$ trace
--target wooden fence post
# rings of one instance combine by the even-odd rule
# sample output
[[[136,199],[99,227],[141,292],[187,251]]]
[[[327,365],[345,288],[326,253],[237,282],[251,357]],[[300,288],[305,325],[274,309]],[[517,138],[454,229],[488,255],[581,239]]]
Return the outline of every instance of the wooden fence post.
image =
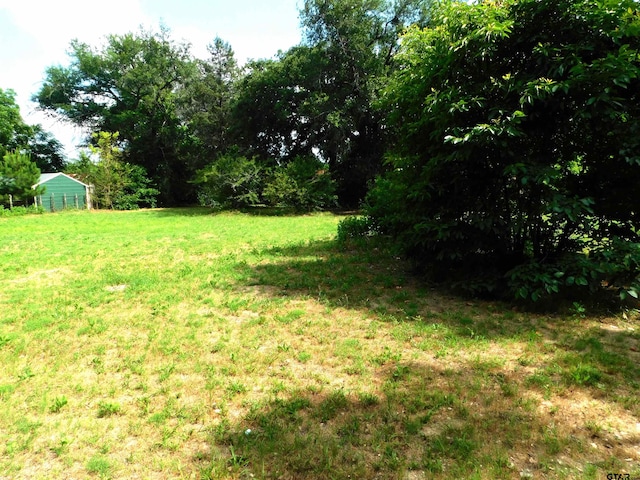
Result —
[[[63,195],[63,209],[66,209],[67,207],[67,197],[65,192]]]
[[[13,195],[11,194],[9,194],[9,199],[10,209],[13,209]]]
[[[55,198],[53,193],[51,193],[50,198],[50,208],[51,212],[55,212]]]
[[[74,204],[76,209],[79,209],[79,201],[78,194],[75,194],[74,199]]]

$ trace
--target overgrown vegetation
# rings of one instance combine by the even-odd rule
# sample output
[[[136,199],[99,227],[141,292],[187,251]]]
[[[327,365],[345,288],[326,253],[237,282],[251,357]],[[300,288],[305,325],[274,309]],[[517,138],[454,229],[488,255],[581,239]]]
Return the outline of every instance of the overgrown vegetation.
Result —
[[[150,186],[150,181],[143,167],[122,161],[122,149],[118,147],[118,133],[98,132],[92,136],[96,144],[90,146],[91,157],[84,153],[77,162],[70,163],[66,171],[75,175],[85,183],[92,186],[92,203],[96,208],[122,210],[128,210],[140,208],[152,208],[156,206],[156,198],[160,192]]]
[[[199,173],[200,203],[205,206],[228,208],[242,208],[260,205],[264,206],[289,208],[298,211],[316,211],[328,209],[337,206],[337,198],[335,194],[335,185],[324,163],[314,157],[299,157],[284,165],[279,165],[268,168],[261,165],[258,161],[235,155],[225,155]]]
[[[636,1],[577,0],[555,1],[512,0],[469,4],[450,0],[436,3],[428,29],[413,28],[402,38],[402,49],[396,58],[399,67],[387,87],[383,103],[389,111],[395,147],[389,157],[390,171],[369,194],[367,213],[383,232],[393,235],[412,259],[425,271],[473,293],[507,292],[516,297],[536,300],[549,295],[581,289],[598,290],[603,286],[636,298],[640,289],[640,245],[637,230],[638,197],[633,186],[640,182],[640,130],[638,93],[640,89],[640,26]]]

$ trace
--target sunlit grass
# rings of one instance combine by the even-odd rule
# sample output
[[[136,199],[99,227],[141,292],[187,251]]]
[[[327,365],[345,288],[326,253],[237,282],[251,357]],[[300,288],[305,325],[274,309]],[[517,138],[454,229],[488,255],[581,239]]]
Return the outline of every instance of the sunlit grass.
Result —
[[[339,216],[328,214],[293,217],[210,212],[198,209],[127,212],[80,212],[0,219],[0,478],[501,478],[597,478],[609,472],[640,474],[639,334],[636,321],[612,316],[607,318],[545,317],[521,313],[505,305],[456,299],[426,287],[406,273],[408,269],[380,245],[336,245],[334,238]]]

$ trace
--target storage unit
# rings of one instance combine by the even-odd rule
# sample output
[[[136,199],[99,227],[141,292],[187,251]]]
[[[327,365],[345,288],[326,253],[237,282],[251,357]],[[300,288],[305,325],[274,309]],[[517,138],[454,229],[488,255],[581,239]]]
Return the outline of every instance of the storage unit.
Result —
[[[46,191],[35,199],[37,204],[49,211],[58,211],[68,208],[87,209],[91,209],[90,190],[90,186],[70,176],[63,173],[45,173],[40,175],[40,180],[33,188],[44,186]]]

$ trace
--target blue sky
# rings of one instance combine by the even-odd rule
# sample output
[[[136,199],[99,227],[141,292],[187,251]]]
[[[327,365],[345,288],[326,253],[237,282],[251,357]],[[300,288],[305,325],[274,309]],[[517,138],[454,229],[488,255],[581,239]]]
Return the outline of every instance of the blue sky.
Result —
[[[140,26],[156,31],[161,23],[170,29],[174,40],[191,42],[193,56],[206,59],[206,46],[217,36],[230,43],[236,53],[237,59],[242,62],[249,58],[271,58],[280,50],[286,50],[301,41],[298,10],[303,0],[111,0],[107,2],[89,2],[85,0],[59,0],[55,1],[29,0],[0,0],[0,89],[14,89],[24,122],[31,124],[40,123],[65,144],[68,157],[77,156],[74,147],[80,140],[83,133],[63,123],[46,117],[36,110],[29,98],[38,91],[48,65],[68,65],[69,59],[66,53],[70,41],[75,38],[92,45],[99,45],[107,34],[119,34],[138,30]]]

